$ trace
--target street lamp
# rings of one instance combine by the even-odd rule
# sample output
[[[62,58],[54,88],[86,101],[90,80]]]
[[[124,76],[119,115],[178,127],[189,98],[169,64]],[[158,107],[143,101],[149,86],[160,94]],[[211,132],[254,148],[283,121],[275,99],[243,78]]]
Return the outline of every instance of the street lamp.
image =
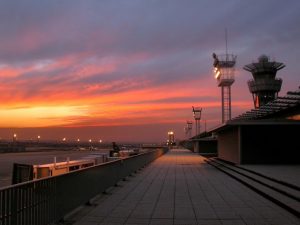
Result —
[[[78,150],[80,150],[79,145],[80,139],[78,137],[77,142],[77,146]]]
[[[195,125],[196,135],[200,134],[200,124],[201,116],[202,108],[198,107],[196,107],[192,106],[194,118],[195,120]]]
[[[92,150],[92,145],[91,142],[92,144],[92,139],[89,139],[90,146],[90,150]]]
[[[169,131],[168,134],[168,143],[167,141],[168,145],[174,145],[175,142],[174,133],[173,131]]]
[[[17,138],[17,134],[15,132],[13,135],[13,142],[16,142]]]

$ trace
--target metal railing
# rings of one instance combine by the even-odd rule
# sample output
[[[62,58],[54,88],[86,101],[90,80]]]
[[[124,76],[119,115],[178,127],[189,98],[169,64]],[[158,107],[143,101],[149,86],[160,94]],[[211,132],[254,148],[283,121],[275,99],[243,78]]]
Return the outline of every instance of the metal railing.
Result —
[[[159,149],[126,158],[98,165],[84,169],[60,175],[27,182],[10,186],[0,190],[0,225],[45,225],[57,222],[73,210],[81,205],[86,203],[92,198],[114,185],[120,180],[126,177],[135,171],[148,164],[162,155],[169,150],[166,148]]]

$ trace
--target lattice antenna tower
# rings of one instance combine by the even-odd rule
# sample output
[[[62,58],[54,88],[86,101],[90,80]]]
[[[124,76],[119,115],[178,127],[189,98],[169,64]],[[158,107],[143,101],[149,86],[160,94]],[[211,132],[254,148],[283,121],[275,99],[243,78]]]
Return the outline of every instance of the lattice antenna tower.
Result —
[[[235,79],[234,77],[236,60],[237,56],[232,54],[228,54],[227,39],[227,28],[225,31],[226,52],[225,54],[217,55],[214,52],[212,55],[214,59],[214,63],[213,64],[215,77],[217,80],[218,86],[221,87],[221,91],[222,111],[222,123],[224,123],[229,120],[231,119],[231,85],[234,83]]]
[[[201,118],[202,108],[198,107],[196,107],[192,106],[194,119],[195,119],[195,129],[196,135],[200,134],[200,122]]]

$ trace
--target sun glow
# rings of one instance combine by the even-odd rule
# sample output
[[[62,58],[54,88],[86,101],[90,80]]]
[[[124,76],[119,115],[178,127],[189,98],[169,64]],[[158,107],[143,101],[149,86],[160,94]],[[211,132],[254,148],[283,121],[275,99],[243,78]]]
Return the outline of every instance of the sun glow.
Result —
[[[72,117],[82,117],[87,115],[88,111],[88,106],[44,106],[42,107],[31,107],[0,109],[0,117],[2,118],[0,122],[0,127],[41,127],[46,126],[67,125],[72,123]]]

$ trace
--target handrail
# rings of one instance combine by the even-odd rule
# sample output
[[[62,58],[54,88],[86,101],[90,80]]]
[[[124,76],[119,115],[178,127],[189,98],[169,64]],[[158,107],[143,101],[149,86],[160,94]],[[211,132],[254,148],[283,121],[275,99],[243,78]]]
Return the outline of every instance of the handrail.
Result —
[[[52,177],[43,178],[6,187],[0,189],[0,225],[47,225],[58,221],[70,212],[79,206],[85,203],[98,194],[104,191],[109,187],[114,185],[120,180],[148,164],[162,155],[167,152],[168,148],[162,148],[126,158],[105,163]]]

